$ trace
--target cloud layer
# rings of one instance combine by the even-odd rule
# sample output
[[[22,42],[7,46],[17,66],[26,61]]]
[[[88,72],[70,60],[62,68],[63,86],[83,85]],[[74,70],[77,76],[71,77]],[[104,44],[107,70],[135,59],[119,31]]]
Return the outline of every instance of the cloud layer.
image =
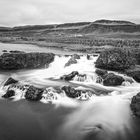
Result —
[[[93,21],[99,19],[110,19],[125,20],[129,20],[138,23],[140,23],[140,10],[139,6],[140,4],[140,0],[0,0],[0,25],[3,26],[14,26],[30,24],[42,24],[63,23],[68,22],[89,21]]]

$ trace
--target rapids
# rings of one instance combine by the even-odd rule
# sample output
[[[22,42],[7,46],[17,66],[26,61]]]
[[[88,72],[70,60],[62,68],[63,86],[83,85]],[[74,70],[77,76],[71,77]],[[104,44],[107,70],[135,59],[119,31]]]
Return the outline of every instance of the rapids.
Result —
[[[47,135],[49,135],[49,140],[119,140],[137,140],[140,138],[138,128],[136,125],[140,122],[136,121],[132,114],[129,106],[130,104],[131,98],[139,92],[140,92],[140,84],[134,81],[133,83],[124,82],[121,86],[115,87],[108,87],[101,85],[103,84],[96,83],[97,76],[95,72],[96,69],[94,64],[98,57],[92,56],[90,60],[87,60],[87,58],[84,54],[78,61],[77,59],[78,63],[64,68],[66,62],[70,59],[70,56],[64,56],[56,55],[54,62],[51,63],[48,68],[46,68],[35,70],[27,70],[17,71],[9,73],[0,73],[1,87],[0,94],[3,95],[4,93],[3,84],[6,79],[10,76],[20,81],[21,84],[26,83],[36,85],[37,87],[46,88],[50,90],[54,94],[56,98],[52,99],[51,100],[51,96],[48,102],[45,96],[41,101],[44,105],[42,106],[50,106],[50,101],[53,105],[50,110],[57,110],[58,116],[60,120],[57,118],[58,123],[61,119],[61,123],[55,128],[49,124],[49,128],[47,125],[47,118],[48,120],[52,117],[52,123],[55,119],[54,116],[54,112],[45,118],[45,116],[38,114],[38,118],[43,126],[41,130],[46,131]],[[58,94],[53,91],[53,87],[61,87],[65,85],[69,85],[73,86],[78,89],[89,89],[93,91],[97,89],[104,91],[108,91],[109,93],[108,95],[104,95],[98,96],[94,95],[90,97],[89,101],[81,101],[67,97],[65,94]],[[87,75],[85,76],[77,76],[72,80],[68,82],[63,81],[59,79],[63,75],[71,73],[73,71],[78,71],[82,75]],[[24,98],[18,89],[15,89],[17,93],[14,98],[13,102]],[[121,74],[115,73],[124,77],[125,78],[131,78]],[[71,111],[64,114],[63,109]],[[25,108],[22,114],[25,112],[30,116]],[[63,115],[63,119],[59,115],[60,111]],[[31,112],[37,112],[30,109],[25,105]],[[47,140],[46,136],[40,138],[46,140]],[[32,113],[32,117],[37,114]],[[50,136],[49,133],[56,136]],[[20,103],[20,106],[24,107]],[[47,117],[51,117],[49,119]]]

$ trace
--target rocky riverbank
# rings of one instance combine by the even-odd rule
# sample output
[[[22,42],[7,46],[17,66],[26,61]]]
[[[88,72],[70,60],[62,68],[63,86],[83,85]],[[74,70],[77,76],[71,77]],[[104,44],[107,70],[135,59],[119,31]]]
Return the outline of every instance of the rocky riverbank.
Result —
[[[128,50],[124,50],[119,48],[114,48],[116,49],[109,49],[101,53],[95,64],[96,67],[101,69],[113,71],[119,72],[127,75],[131,77],[133,77],[134,80],[138,82],[140,82],[140,66],[139,59],[138,55],[140,52],[137,52],[137,55],[133,53]]]
[[[116,75],[112,73],[108,73],[108,71],[114,71],[122,73],[133,78],[136,82],[140,82],[140,68],[139,57],[138,57],[140,53],[136,51],[137,55],[134,54],[129,52],[128,50],[118,49],[110,49],[112,50],[107,50],[101,53],[99,57],[96,62],[96,67],[101,69],[97,69],[96,71],[97,75],[101,78],[97,81],[102,82],[103,80],[103,84],[106,86],[113,86],[122,85],[123,81],[124,81],[123,77]],[[134,114],[135,115],[140,117],[140,93],[137,93],[136,96],[133,96],[130,106]],[[127,79],[128,82],[131,83],[133,82],[132,79]]]
[[[4,98],[13,98],[20,97],[20,99],[24,98],[30,101],[39,101],[41,100],[46,102],[51,101],[57,100],[60,96],[66,96],[72,98],[74,98],[80,100],[89,100],[92,96],[97,95],[95,96],[107,95],[111,92],[109,90],[97,89],[93,87],[93,89],[87,88],[82,88],[78,86],[67,85],[63,85],[59,87],[53,87],[43,88],[39,88],[31,84],[26,84],[14,79],[11,77],[7,79],[7,80],[3,85],[4,94],[1,96]],[[72,74],[76,73],[77,72],[73,72]],[[62,80],[66,80],[68,79],[64,79]]]
[[[28,69],[33,69],[43,67],[46,65],[50,64],[54,59],[54,54],[50,53],[28,53],[17,51],[13,51],[8,53],[3,53],[0,57],[0,70],[11,70]]]

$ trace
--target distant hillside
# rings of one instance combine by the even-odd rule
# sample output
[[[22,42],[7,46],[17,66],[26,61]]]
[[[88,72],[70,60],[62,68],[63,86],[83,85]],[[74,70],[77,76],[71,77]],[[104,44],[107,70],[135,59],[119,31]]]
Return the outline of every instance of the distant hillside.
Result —
[[[78,22],[76,23],[66,23],[57,25],[56,28],[70,27],[76,27],[81,26],[88,25],[92,22]]]
[[[42,35],[51,34],[74,34],[81,33],[79,34],[98,33],[109,33],[116,32],[131,33],[140,32],[140,25],[138,25],[134,23],[127,21],[108,20],[107,20],[98,20],[94,22],[83,22],[71,23],[59,24],[41,25],[32,25],[13,27],[14,28],[6,27],[0,27],[0,34],[2,34],[6,32],[7,34],[10,33],[11,35],[16,34],[28,34],[26,33],[33,35],[38,34]]]
[[[12,29],[13,28],[7,27],[0,27],[0,32],[11,31]]]
[[[63,28],[72,28],[76,27],[76,28],[80,27],[79,28],[84,26],[87,25],[88,25],[92,22],[79,22],[75,23],[71,23],[57,24],[43,25],[31,25],[21,26],[17,26],[12,28],[8,27],[0,27],[0,32],[6,31],[4,32],[8,31],[6,32],[11,31],[23,31],[27,30],[25,31],[36,30],[51,30],[52,28],[52,31],[56,29],[56,30]]]
[[[91,24],[87,26],[80,29],[79,32],[80,33],[86,33],[84,34],[88,33],[92,33],[95,32],[102,33],[117,32],[122,32],[129,33],[140,32],[140,25],[133,24],[131,25],[126,24],[118,25],[109,25],[105,24],[107,25],[101,24],[91,23]]]
[[[12,30],[14,31],[18,31],[25,30],[23,31],[28,30],[26,31],[31,30],[37,30],[48,29],[52,29],[56,26],[54,25],[28,25],[26,26],[13,27]]]
[[[104,20],[98,20],[92,23],[97,24],[110,25],[134,25],[136,24],[128,21],[126,21],[112,20],[108,20],[102,19]]]

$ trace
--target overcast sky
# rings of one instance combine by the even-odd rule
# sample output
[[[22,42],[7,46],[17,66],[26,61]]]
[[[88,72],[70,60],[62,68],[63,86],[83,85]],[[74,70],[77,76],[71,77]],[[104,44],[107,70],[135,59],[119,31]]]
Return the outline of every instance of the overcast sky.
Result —
[[[104,19],[129,20],[138,23],[140,23],[140,0],[0,0],[0,26],[14,26],[30,24],[42,24],[63,23],[70,22],[89,21],[94,21],[98,19]]]

